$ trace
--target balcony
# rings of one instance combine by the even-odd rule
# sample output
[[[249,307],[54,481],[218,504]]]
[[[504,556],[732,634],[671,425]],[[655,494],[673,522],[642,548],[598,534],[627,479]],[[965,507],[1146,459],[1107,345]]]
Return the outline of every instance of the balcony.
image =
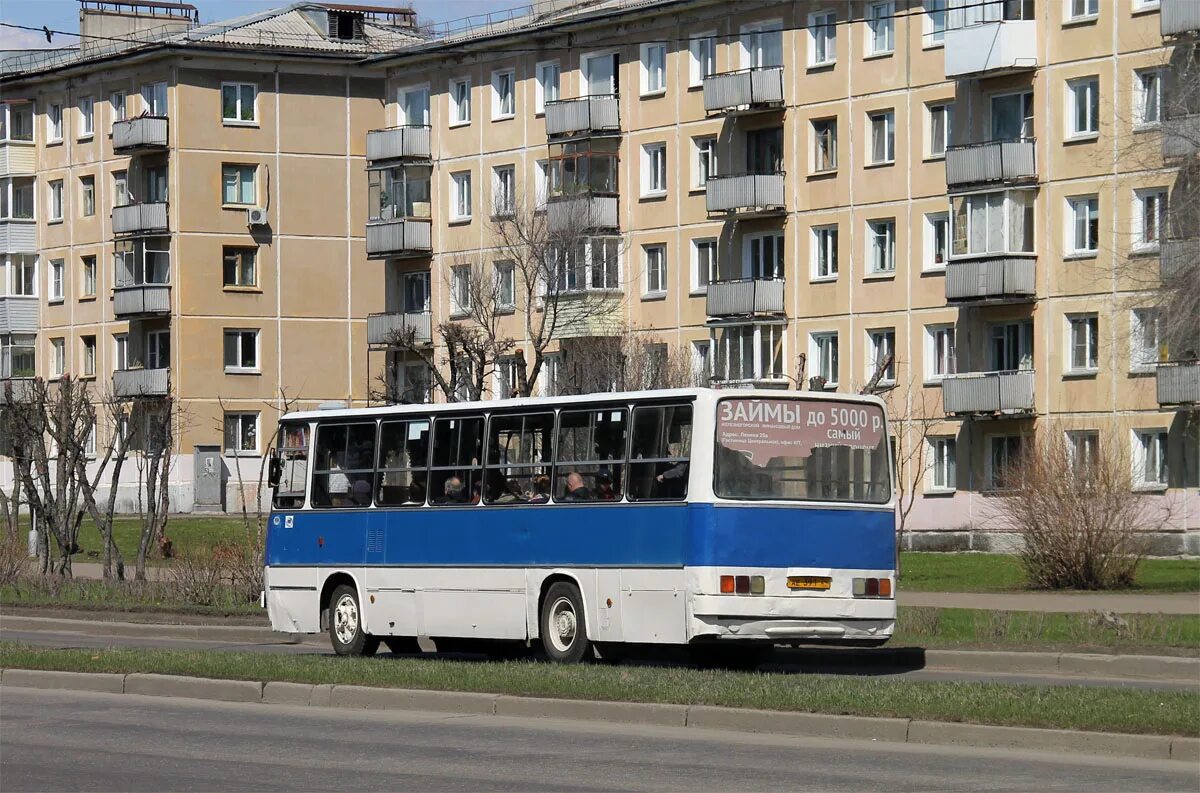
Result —
[[[368,256],[377,258],[394,257],[418,257],[430,255],[432,251],[431,238],[431,223],[429,219],[411,218],[374,221],[368,224],[366,230],[366,248]]]
[[[154,203],[137,203],[114,207],[112,211],[112,225],[114,234],[144,234],[168,231],[168,204],[164,201]]]
[[[1013,19],[993,21],[947,28],[944,37],[945,74],[948,79],[987,76],[1034,69],[1038,67],[1037,52],[1037,26],[1034,20]]]
[[[1162,243],[1160,249],[1160,280],[1169,281],[1181,276],[1189,267],[1200,267],[1200,236],[1181,239],[1171,239]]]
[[[950,261],[947,266],[945,280],[945,294],[947,301],[966,302],[964,301],[1031,297],[1035,295],[1035,258],[1001,256],[996,258],[976,259],[964,261]]]
[[[950,415],[979,414],[989,415],[1028,414],[1034,410],[1034,381],[1035,373],[1032,369],[1012,371],[984,372],[947,375],[942,380],[943,411]]]
[[[0,253],[37,253],[36,224],[32,219],[0,219]]]
[[[1200,31],[1200,5],[1193,0],[1160,0],[1160,34],[1164,37]]]
[[[113,395],[118,398],[131,398],[167,396],[169,392],[170,380],[168,367],[157,369],[138,369],[116,370],[113,374]]]
[[[706,299],[706,314],[711,317],[745,316],[759,314],[784,314],[784,279],[772,279],[750,278],[713,282],[708,285]]]
[[[766,66],[710,75],[703,79],[703,96],[706,113],[717,114],[764,112],[781,109],[784,103],[783,80],[783,66]]]
[[[608,195],[585,194],[551,199],[547,202],[547,225],[551,232],[566,232],[596,230],[615,230],[619,227],[618,220],[618,196]]]
[[[620,128],[618,97],[614,95],[593,95],[574,99],[557,100],[545,103],[545,121],[547,137],[619,134]]]
[[[0,296],[0,335],[6,335],[11,333],[28,334],[36,333],[38,329],[38,301],[36,297],[16,296]]]
[[[432,332],[431,315],[429,311],[414,312],[378,313],[368,315],[367,335],[369,346],[393,346],[397,340],[408,341],[410,333],[412,343],[427,345],[432,343]]]
[[[141,116],[114,122],[112,126],[112,142],[114,151],[120,153],[129,153],[139,150],[162,149],[168,147],[168,118],[159,116]]]
[[[16,141],[9,141],[0,143],[0,178],[27,176],[33,176],[36,170],[35,157],[35,147],[32,142]]]
[[[1177,405],[1194,405],[1200,402],[1200,359],[1189,361],[1179,361],[1159,364],[1157,368],[1157,401],[1160,406]]]
[[[1165,119],[1162,123],[1162,155],[1165,160],[1174,160],[1183,159],[1195,156],[1200,149],[1200,114],[1190,114]]]
[[[426,125],[407,125],[369,131],[367,136],[366,159],[373,163],[395,160],[413,159],[420,160],[431,160],[431,140],[430,127]]]
[[[1036,181],[1038,174],[1036,160],[1036,140],[1031,138],[1016,140],[1000,140],[947,147],[945,160],[947,187],[952,188],[970,185],[999,182]]]
[[[25,401],[31,398],[33,387],[33,377],[9,377],[3,374],[0,378],[0,404],[11,404]]]
[[[171,308],[169,284],[141,284],[137,285],[117,286],[114,290],[114,315],[118,318],[136,316],[170,314]]]
[[[763,174],[747,174],[710,177],[706,183],[706,208],[709,213],[746,211],[753,213],[773,213],[786,211],[785,204],[785,185],[784,172]]]

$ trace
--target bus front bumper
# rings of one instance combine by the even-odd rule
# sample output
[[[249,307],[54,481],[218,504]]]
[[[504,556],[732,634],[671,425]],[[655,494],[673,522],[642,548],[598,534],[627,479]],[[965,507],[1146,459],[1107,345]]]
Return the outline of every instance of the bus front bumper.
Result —
[[[868,641],[888,639],[895,630],[896,607],[894,599],[833,598],[829,597],[759,597],[698,595],[693,598],[690,625],[690,638],[790,642],[830,640]]]

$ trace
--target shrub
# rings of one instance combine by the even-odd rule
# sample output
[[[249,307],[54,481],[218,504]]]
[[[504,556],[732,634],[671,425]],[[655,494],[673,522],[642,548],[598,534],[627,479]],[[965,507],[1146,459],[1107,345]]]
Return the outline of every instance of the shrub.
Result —
[[[18,532],[10,533],[0,533],[0,587],[6,587],[14,583],[29,566],[28,550],[27,544]]]
[[[228,574],[224,558],[215,552],[211,553],[189,549],[184,552],[177,553],[174,561],[169,568],[169,581],[173,588],[175,594],[185,602],[202,606],[210,606],[217,603]]]

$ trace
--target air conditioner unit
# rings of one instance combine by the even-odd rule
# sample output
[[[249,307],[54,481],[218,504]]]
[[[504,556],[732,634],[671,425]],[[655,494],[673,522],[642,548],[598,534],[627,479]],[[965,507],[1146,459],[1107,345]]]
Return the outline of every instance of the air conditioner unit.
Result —
[[[247,209],[247,225],[250,227],[259,226],[263,226],[267,224],[267,210],[262,207],[255,207]]]

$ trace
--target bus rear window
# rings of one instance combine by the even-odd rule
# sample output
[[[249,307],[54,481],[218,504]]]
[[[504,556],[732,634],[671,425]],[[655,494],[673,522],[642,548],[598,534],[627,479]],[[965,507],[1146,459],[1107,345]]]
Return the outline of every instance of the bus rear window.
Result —
[[[291,509],[303,506],[307,482],[308,464],[308,440],[309,428],[307,423],[285,423],[280,424],[276,455],[279,462],[279,481],[275,488],[274,507],[280,509]]]
[[[878,405],[840,401],[789,399],[733,399],[721,400],[717,410],[714,491],[718,497],[742,500],[802,500],[885,504],[891,496],[887,433],[882,409]]]

